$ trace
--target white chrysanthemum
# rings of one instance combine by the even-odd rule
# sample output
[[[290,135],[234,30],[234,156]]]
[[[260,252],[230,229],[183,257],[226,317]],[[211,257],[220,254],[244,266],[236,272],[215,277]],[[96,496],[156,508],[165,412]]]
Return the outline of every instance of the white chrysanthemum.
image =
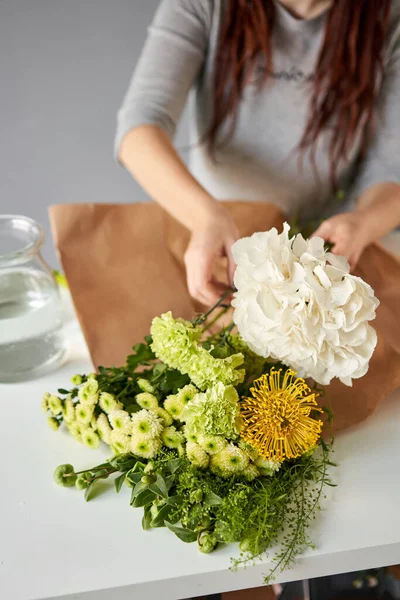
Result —
[[[108,414],[109,421],[113,429],[118,430],[128,435],[131,434],[132,428],[132,424],[130,414],[123,410],[113,410]]]
[[[160,438],[145,439],[139,439],[132,437],[131,441],[130,450],[135,455],[143,458],[150,459],[154,458],[158,453],[162,447],[162,443]]]
[[[199,468],[207,468],[209,464],[209,456],[201,446],[194,442],[188,442],[186,446],[186,453],[189,460],[193,465]]]
[[[108,446],[111,442],[111,438],[110,438],[112,430],[106,415],[105,414],[101,414],[97,419],[97,430],[100,436],[103,440]]]
[[[139,406],[144,409],[150,410],[154,410],[159,407],[158,406],[158,400],[152,393],[144,392],[139,394],[136,397],[136,401]]]
[[[104,412],[109,413],[114,410],[119,410],[122,406],[122,404],[117,401],[114,395],[111,394],[106,392],[102,392],[100,395],[99,405]]]
[[[127,435],[118,430],[113,430],[110,435],[110,444],[116,454],[130,453],[131,438]]]
[[[155,408],[153,411],[158,417],[162,419],[164,426],[168,427],[172,424],[173,420],[172,416],[164,409],[160,407]]]
[[[183,414],[186,405],[185,401],[183,397],[178,395],[172,395],[168,396],[164,402],[164,409],[171,415],[174,420],[180,420]]]
[[[215,454],[222,451],[226,447],[228,443],[226,439],[220,436],[204,435],[199,435],[198,440],[199,445],[210,455]]]
[[[80,423],[87,425],[90,423],[93,416],[93,408],[91,405],[78,403],[75,408],[76,418]]]
[[[100,438],[92,428],[88,428],[84,430],[83,430],[81,436],[82,434],[82,442],[87,446],[93,449],[97,449],[99,447],[100,443]]]
[[[146,440],[159,437],[164,428],[162,420],[153,412],[143,409],[131,416],[132,430],[132,436],[136,439]]]
[[[249,464],[248,456],[234,444],[230,444],[218,453],[211,456],[210,468],[212,472],[225,478],[229,478],[235,475],[243,474]]]
[[[177,431],[175,427],[166,427],[163,431],[161,435],[161,439],[164,445],[169,448],[178,448],[184,443],[185,439],[183,433]]]
[[[82,387],[78,392],[78,396],[81,403],[86,403],[92,405],[97,403],[99,395],[98,392],[98,382],[94,379],[89,379]]]
[[[279,234],[275,228],[240,240],[234,244],[232,252],[237,266],[235,277],[234,320],[242,337],[252,350],[261,356],[280,360],[303,376],[311,377],[320,384],[327,385],[335,376],[347,385],[351,385],[353,379],[362,377],[367,371],[369,362],[375,348],[377,339],[375,331],[368,322],[374,319],[378,302],[371,287],[358,277],[350,275],[348,261],[324,250],[324,241],[320,238],[313,238],[307,241],[300,235],[290,240],[289,235],[290,226],[285,224],[283,233]]]
[[[255,464],[261,474],[267,476],[271,476],[275,473],[280,469],[282,463],[278,461],[270,460],[260,457],[256,459]]]

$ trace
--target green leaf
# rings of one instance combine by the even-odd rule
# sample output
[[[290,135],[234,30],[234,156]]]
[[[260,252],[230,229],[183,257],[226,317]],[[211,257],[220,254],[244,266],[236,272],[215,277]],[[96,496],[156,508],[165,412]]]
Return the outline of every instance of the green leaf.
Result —
[[[117,493],[119,493],[122,487],[126,477],[126,473],[123,473],[123,474],[117,477],[114,481],[115,488]]]
[[[168,462],[167,467],[168,471],[172,474],[174,474],[180,467],[182,463],[182,460],[179,458],[175,459],[173,459]]]
[[[131,499],[131,506],[136,507],[144,507],[152,503],[156,497],[153,492],[149,489],[146,489],[141,492]]]
[[[155,517],[152,519],[151,523],[151,527],[156,528],[164,527],[165,525],[165,520],[168,519],[170,513],[173,509],[173,507],[167,504],[163,506],[162,506]]]
[[[182,541],[186,543],[194,543],[197,539],[197,533],[189,529],[184,528],[173,524],[165,520],[165,526],[169,529]]]
[[[97,481],[93,481],[86,489],[84,495],[86,502],[89,502],[93,497],[95,491],[94,489],[96,485]]]
[[[146,531],[147,530],[151,529],[151,523],[152,519],[151,512],[151,504],[148,505],[144,507],[144,512],[142,520],[142,529]]]
[[[211,491],[206,493],[203,500],[205,505],[210,506],[218,506],[222,504],[222,498],[214,493],[214,492]]]
[[[170,491],[175,481],[175,476],[173,475],[171,475],[165,478],[165,484],[168,492]]]
[[[145,490],[147,490],[149,487],[150,486],[146,483],[141,482],[141,479],[135,486],[132,491],[132,498],[133,498]]]
[[[134,346],[134,354],[127,357],[127,366],[130,371],[135,371],[139,365],[147,365],[151,361],[157,358],[147,343],[142,343]]]
[[[180,373],[178,370],[168,369],[160,380],[158,386],[161,392],[167,395],[176,393],[182,388],[190,383],[189,377]]]
[[[110,465],[116,469],[120,471],[128,471],[133,468],[134,468],[137,462],[137,458],[132,455],[133,454],[121,454],[116,456],[109,461]]]
[[[136,484],[140,482],[142,477],[142,475],[140,472],[136,472],[132,470],[131,470],[126,473],[126,477],[131,483]]]
[[[62,395],[66,395],[69,394],[69,391],[65,389],[61,388],[59,388],[58,391],[58,393]]]
[[[167,504],[170,505],[174,506],[181,505],[183,502],[183,498],[180,496],[178,495],[174,495],[176,496],[171,496],[166,499]]]
[[[164,479],[158,472],[156,475],[156,482],[152,483],[149,487],[155,494],[160,496],[164,498],[165,500],[168,496],[168,490]]]

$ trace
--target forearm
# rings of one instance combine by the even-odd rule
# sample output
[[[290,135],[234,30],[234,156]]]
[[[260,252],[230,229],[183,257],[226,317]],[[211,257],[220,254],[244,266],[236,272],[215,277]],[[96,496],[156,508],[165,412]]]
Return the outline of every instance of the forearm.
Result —
[[[156,126],[145,125],[129,131],[123,139],[120,147],[119,158],[121,162],[150,196],[186,227],[192,231],[201,223],[206,223],[214,213],[218,213],[219,203],[213,198],[206,191],[191,174],[178,154],[166,133]]]
[[[400,185],[393,183],[382,183],[374,186],[365,191],[360,198],[357,204],[356,212],[361,214],[362,216],[371,241],[375,241],[383,237],[396,228],[400,226]]]

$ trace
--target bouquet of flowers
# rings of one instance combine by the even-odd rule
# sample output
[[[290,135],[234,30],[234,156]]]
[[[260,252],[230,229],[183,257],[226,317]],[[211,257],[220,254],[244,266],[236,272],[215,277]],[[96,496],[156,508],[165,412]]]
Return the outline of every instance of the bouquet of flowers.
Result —
[[[209,312],[189,322],[167,313],[155,318],[145,342],[136,346],[123,367],[100,367],[97,374],[74,376],[72,390],[58,389],[58,395],[45,394],[43,404],[50,426],[57,430],[63,421],[76,441],[97,449],[102,441],[113,450],[110,459],[96,467],[77,472],[72,465],[60,465],[53,476],[58,484],[85,490],[86,501],[92,497],[97,482],[113,476],[117,494],[124,484],[131,488],[131,506],[143,508],[143,529],[167,527],[184,542],[197,542],[200,552],[209,553],[219,545],[238,541],[242,552],[234,567],[255,560],[273,545],[280,544],[268,582],[277,571],[291,566],[296,556],[312,543],[307,534],[308,525],[315,518],[326,485],[332,485],[328,472],[333,441],[322,438],[323,423],[330,421],[331,413],[316,401],[334,376],[348,384],[365,374],[377,340],[370,323],[378,303],[371,288],[364,281],[350,274],[347,262],[325,250],[323,239],[306,240],[299,234],[290,238],[288,224],[280,235],[276,229],[239,240],[233,249],[236,264],[233,323],[214,332],[213,326],[230,308],[224,304],[228,293]]]

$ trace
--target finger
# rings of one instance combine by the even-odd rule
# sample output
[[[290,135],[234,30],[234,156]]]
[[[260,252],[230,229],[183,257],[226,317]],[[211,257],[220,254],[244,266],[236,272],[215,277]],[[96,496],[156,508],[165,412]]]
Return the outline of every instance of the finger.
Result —
[[[233,240],[229,242],[228,242],[225,247],[225,252],[228,262],[228,272],[227,270],[228,280],[230,285],[233,286],[234,282],[234,276],[236,269],[236,264],[234,260],[232,252],[232,247],[234,242]]]
[[[320,237],[324,239],[325,240],[329,239],[329,237],[332,233],[332,228],[328,221],[324,221],[317,229],[312,235],[311,237]]]

